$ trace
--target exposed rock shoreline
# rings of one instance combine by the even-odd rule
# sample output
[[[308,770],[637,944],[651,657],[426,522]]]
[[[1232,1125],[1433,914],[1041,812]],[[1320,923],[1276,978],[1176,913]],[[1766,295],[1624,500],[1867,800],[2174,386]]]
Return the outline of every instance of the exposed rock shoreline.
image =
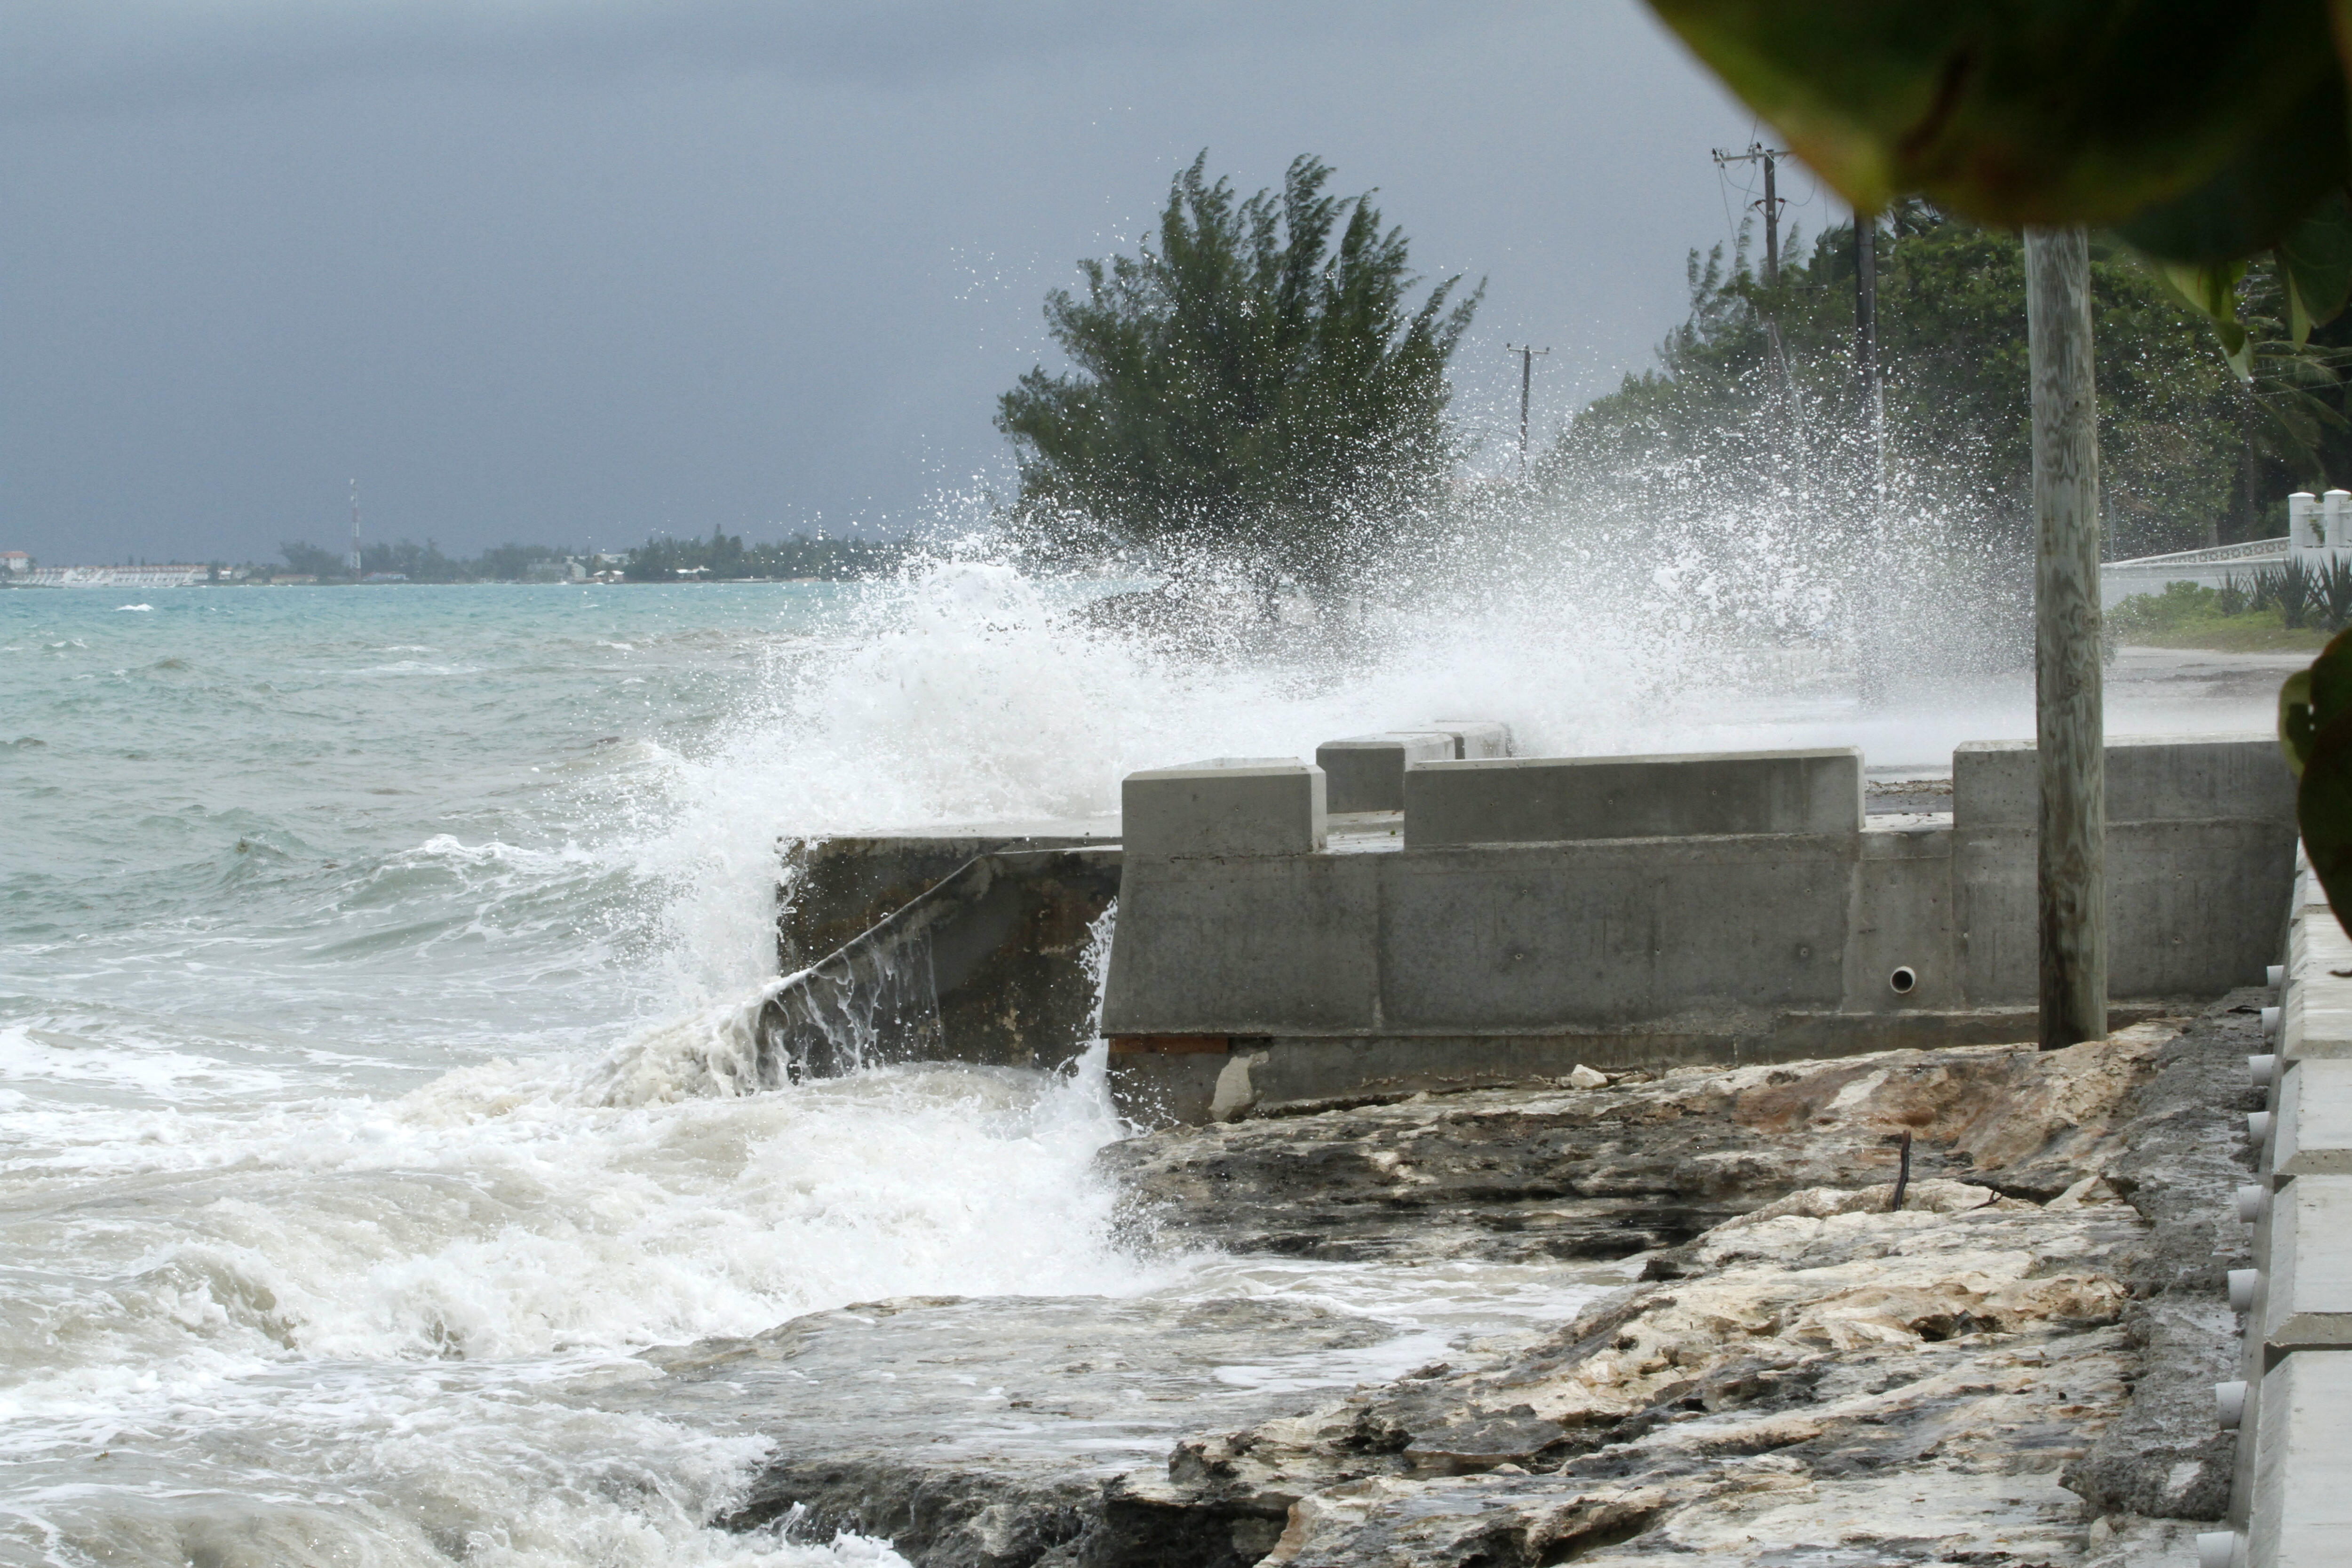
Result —
[[[1368,1319],[1277,1298],[1173,1304],[1088,1299],[908,1300],[812,1315],[755,1338],[651,1353],[644,1373],[581,1394],[766,1437],[772,1454],[727,1522],[825,1538],[838,1529],[887,1537],[923,1568],[1108,1568],[1111,1565],[1633,1563],[1691,1556],[1765,1565],[2192,1563],[2194,1531],[2225,1504],[2231,1444],[2213,1426],[2210,1391],[2231,1359],[2224,1273],[2246,1261],[2230,1194],[2249,1166],[2242,1125],[2264,992],[2243,991],[2203,1012],[2060,1053],[1994,1046],[1862,1058],[1432,1097],[1165,1131],[1112,1145],[1099,1156],[1138,1247],[1214,1245],[1232,1253],[1402,1262],[1584,1260],[1610,1288],[1551,1331],[1465,1340],[1420,1365]],[[1904,1133],[1913,1149],[1904,1207],[1888,1211]]]

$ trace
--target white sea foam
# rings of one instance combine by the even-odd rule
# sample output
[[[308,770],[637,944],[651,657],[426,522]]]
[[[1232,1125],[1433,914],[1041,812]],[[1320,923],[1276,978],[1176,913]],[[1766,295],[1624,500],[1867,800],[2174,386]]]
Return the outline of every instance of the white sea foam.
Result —
[[[1955,740],[2017,733],[2029,688],[1989,682],[1882,716],[1861,710],[1819,629],[1826,589],[1796,543],[1749,529],[1750,571],[1696,548],[1622,581],[1578,565],[1396,577],[1346,639],[1305,627],[1264,657],[1199,661],[1103,630],[1080,609],[1097,592],[967,559],[859,589],[640,589],[577,597],[488,589],[365,595],[225,595],[139,626],[37,604],[18,695],[47,744],[0,752],[14,802],[0,966],[0,1559],[574,1563],[892,1561],[872,1543],[793,1547],[704,1530],[755,1456],[748,1446],[659,1421],[585,1416],[547,1389],[652,1344],[756,1331],[811,1309],[911,1293],[1283,1294],[1398,1324],[1352,1376],[1498,1321],[1556,1321],[1591,1287],[1559,1271],[1123,1256],[1089,1160],[1116,1135],[1097,1051],[1064,1077],[925,1067],[766,1090],[751,1022],[773,973],[780,839],[846,828],[1070,816],[1108,822],[1123,773],[1214,754],[1304,754],[1333,736],[1443,717],[1508,720],[1529,750],[1573,752],[1859,741],[1876,762],[1932,761]],[[183,682],[85,680],[162,657],[201,673]]]

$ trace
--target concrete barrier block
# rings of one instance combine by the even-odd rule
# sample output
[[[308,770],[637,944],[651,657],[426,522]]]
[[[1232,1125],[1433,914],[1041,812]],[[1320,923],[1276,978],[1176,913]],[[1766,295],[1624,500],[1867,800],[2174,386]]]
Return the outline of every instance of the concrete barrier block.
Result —
[[[2352,1347],[2352,1248],[2344,1239],[2352,1234],[2352,1178],[2317,1175],[2300,1177],[2280,1188],[2273,1195],[2263,1245],[2263,1268],[2256,1321],[2262,1343],[2269,1355],[2299,1349]]]
[[[1859,1015],[1958,1007],[1967,1005],[1953,924],[1952,834],[1945,828],[1865,831],[1861,837],[1849,908],[1842,1010]]]
[[[1378,1025],[1378,865],[1393,856],[1348,854],[1138,859],[1130,848],[1124,866],[1117,931],[1104,990],[1102,1027],[1106,1036],[1256,1036],[1361,1032]]]
[[[1293,759],[1213,759],[1176,768],[1135,773],[1123,780],[1121,834],[1128,858],[1297,855],[1322,849],[1327,840],[1327,784],[1323,771]]]
[[[1412,763],[1454,760],[1459,754],[1459,739],[1452,732],[1433,729],[1422,731],[1392,731],[1354,736],[1326,742],[1317,748],[1316,763],[1326,773],[1328,809],[1331,813],[1400,812],[1404,808],[1404,774]]]
[[[1414,849],[1374,858],[1381,873],[1381,997],[1383,1026],[1400,1031],[1622,1027],[1701,1008],[1834,1007],[1843,993],[1853,841],[1820,837],[1777,836],[1682,842],[1568,842],[1497,853],[1478,848]]]
[[[2352,1059],[2312,1059],[2290,1065],[2277,1088],[2271,1172],[2281,1176],[2326,1175],[2352,1177]]]
[[[2352,1466],[2352,1355],[2305,1352],[2286,1357],[2264,1374],[2253,1413],[2255,1446],[2247,1534],[2248,1563],[2255,1568],[2335,1568],[2352,1560],[2352,1489],[2342,1483],[2347,1466]]]
[[[1452,735],[1456,742],[1454,760],[1486,760],[1510,757],[1516,754],[1513,732],[1507,724],[1494,721],[1434,720],[1426,727]]]
[[[2286,1059],[2352,1058],[2352,943],[2325,903],[2305,909],[2290,933],[2289,982],[2282,996],[2278,1051]]]
[[[2252,818],[2292,824],[2294,813],[2294,783],[2272,736],[2233,735],[2219,737],[2133,737],[2111,739],[2106,747],[2106,815],[2110,823]],[[1961,829],[2001,824],[2033,828],[2038,822],[2038,752],[2032,742],[1976,742],[1960,744],[1953,755],[1954,827]]]
[[[1407,847],[1723,835],[1860,835],[1864,817],[1861,753],[1849,749],[1567,759],[1509,759],[1418,763],[1406,773],[1404,842]]]
[[[2211,995],[2258,982],[2277,952],[2280,905],[2289,897],[2295,832],[2291,823],[2244,818],[2112,823],[2106,839],[2106,884],[2110,937],[2110,994],[2116,998]],[[2032,1000],[2037,994],[2036,836],[2029,824],[1959,825],[1955,819],[1953,889],[1967,996],[1977,1006]]]

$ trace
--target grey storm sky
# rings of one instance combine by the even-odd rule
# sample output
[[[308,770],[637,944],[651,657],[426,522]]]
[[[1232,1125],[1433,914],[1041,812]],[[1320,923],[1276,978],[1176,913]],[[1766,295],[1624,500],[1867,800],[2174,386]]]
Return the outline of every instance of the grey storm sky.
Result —
[[[1030,364],[1055,362],[1039,306],[1079,258],[1130,248],[1195,153],[1246,190],[1276,183],[1294,154],[1315,152],[1409,234],[1420,271],[1488,279],[1487,300],[1454,369],[1457,413],[1496,465],[1512,439],[1517,380],[1507,341],[1551,345],[1537,374],[1539,432],[1634,368],[1684,313],[1685,251],[1723,240],[1751,192],[1717,175],[1709,149],[1747,144],[1756,127],[1630,0],[1169,0],[1148,5],[729,0],[11,0],[0,7],[0,542],[51,562],[269,557],[286,538],[337,541],[356,477],[371,538],[432,538],[455,553],[508,539],[614,547],[664,532],[852,531],[978,515],[1011,472],[993,401]],[[1790,218],[1811,231],[1837,216],[1793,169]]]

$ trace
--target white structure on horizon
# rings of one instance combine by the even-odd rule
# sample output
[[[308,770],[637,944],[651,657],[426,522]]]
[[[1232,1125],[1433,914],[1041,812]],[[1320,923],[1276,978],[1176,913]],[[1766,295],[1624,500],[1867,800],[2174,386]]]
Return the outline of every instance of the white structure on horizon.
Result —
[[[189,586],[205,581],[209,571],[202,564],[156,564],[158,565],[40,567],[12,576],[11,580],[24,586],[75,588],[142,589]]]

